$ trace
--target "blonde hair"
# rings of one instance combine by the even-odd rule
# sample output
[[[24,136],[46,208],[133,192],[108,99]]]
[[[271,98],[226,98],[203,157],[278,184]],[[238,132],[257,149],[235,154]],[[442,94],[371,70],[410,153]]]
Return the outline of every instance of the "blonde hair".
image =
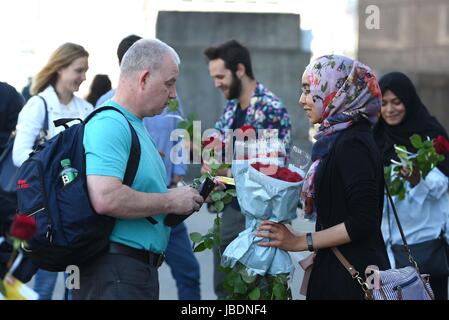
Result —
[[[46,65],[38,72],[33,81],[30,93],[33,95],[35,95],[41,92],[49,85],[55,85],[57,80],[58,76],[57,72],[62,69],[68,66],[75,60],[81,57],[88,57],[89,55],[87,51],[81,46],[77,44],[71,43],[64,43],[52,53]]]

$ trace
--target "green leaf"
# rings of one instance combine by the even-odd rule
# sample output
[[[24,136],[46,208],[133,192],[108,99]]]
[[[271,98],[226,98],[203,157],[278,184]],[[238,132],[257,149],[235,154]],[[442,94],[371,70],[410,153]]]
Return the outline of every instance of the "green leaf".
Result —
[[[231,203],[233,198],[234,198],[233,196],[226,193],[224,198],[222,200],[225,205]]]
[[[233,292],[235,293],[239,293],[243,294],[246,293],[247,289],[247,285],[245,283],[242,279],[240,275],[241,274],[237,274],[237,276],[235,279],[234,284],[234,288]]]
[[[421,136],[417,134],[415,134],[410,137],[410,140],[414,148],[419,149],[423,146],[423,144]]]
[[[210,238],[204,241],[204,243],[206,248],[208,249],[212,249],[214,245],[214,240],[211,238]]]
[[[196,232],[192,232],[194,233],[190,233],[190,240],[195,243],[201,241],[203,237],[200,233]]]
[[[227,189],[225,192],[233,197],[236,197],[237,195],[236,189]]]
[[[257,287],[255,288],[250,292],[248,296],[250,300],[259,300],[260,296],[260,289]]]
[[[428,140],[427,140],[423,142],[423,147],[427,149],[429,149],[433,147],[433,145],[432,141]]]
[[[192,122],[196,120],[197,118],[197,114],[194,112],[190,113],[189,113],[187,117],[187,120],[190,122]]]
[[[203,242],[201,242],[198,246],[197,245],[193,251],[196,252],[201,252],[205,250],[206,248],[205,243]]]
[[[275,297],[275,299],[282,300],[280,299],[285,299],[286,291],[286,287],[280,283],[275,283],[275,284],[273,287],[273,293]]]
[[[404,200],[405,198],[406,191],[404,187],[402,186],[403,187],[399,190],[399,194],[398,196],[400,200]]]
[[[187,128],[189,125],[190,124],[186,121],[181,121],[177,124],[177,128],[182,129],[187,129]]]
[[[224,273],[227,274],[231,272],[232,270],[233,269],[229,267],[225,267],[221,265],[219,265],[218,268],[219,271]]]
[[[170,99],[170,100],[167,105],[168,111],[169,112],[177,112],[179,108],[179,104],[178,100],[174,99]]]
[[[222,212],[224,209],[224,203],[221,201],[217,201],[213,203],[213,206],[217,212]]]
[[[212,193],[211,197],[214,202],[221,200],[226,196],[226,193],[222,191],[217,191]]]
[[[321,91],[324,92],[326,91],[328,84],[328,82],[325,83],[325,84],[321,86]]]

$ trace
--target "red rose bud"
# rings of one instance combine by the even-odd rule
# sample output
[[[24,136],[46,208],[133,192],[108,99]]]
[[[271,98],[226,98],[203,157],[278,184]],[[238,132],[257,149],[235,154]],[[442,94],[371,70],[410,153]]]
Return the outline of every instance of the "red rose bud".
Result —
[[[449,153],[449,142],[444,138],[446,137],[439,135],[441,136],[437,136],[433,141],[433,145],[437,153],[443,155]]]
[[[30,240],[34,235],[36,231],[36,223],[34,218],[33,217],[29,217],[25,215],[16,215],[14,220],[11,226],[10,233],[11,236],[17,239],[22,240]]]
[[[215,138],[211,137],[209,139],[202,142],[202,147],[205,148],[215,140],[213,139]]]
[[[254,130],[255,132],[255,128],[252,125],[246,124],[244,125],[240,128],[244,134],[247,130]]]

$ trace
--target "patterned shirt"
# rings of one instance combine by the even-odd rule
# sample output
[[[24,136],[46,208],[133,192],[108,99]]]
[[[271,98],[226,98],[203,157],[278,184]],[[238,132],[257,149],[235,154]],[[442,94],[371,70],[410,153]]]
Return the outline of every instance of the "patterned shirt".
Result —
[[[246,110],[246,119],[245,124],[251,125],[256,129],[278,129],[278,136],[284,144],[288,155],[290,149],[291,129],[291,125],[289,116],[287,110],[279,98],[261,84],[257,82],[255,91],[250,101],[250,105]],[[219,130],[224,137],[226,129],[232,129],[237,107],[240,104],[238,99],[227,100],[223,113],[215,125],[215,129]]]

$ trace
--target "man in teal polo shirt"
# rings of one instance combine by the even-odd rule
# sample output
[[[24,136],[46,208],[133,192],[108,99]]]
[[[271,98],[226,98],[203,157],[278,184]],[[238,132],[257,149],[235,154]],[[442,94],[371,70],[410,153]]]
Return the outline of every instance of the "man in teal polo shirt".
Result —
[[[86,125],[84,139],[88,190],[92,205],[98,214],[104,214],[116,218],[115,226],[110,237],[111,243],[109,250],[87,265],[81,267],[80,289],[73,291],[73,299],[159,299],[158,268],[161,262],[160,256],[164,251],[168,243],[170,228],[164,225],[163,220],[167,213],[185,215],[199,209],[203,200],[195,189],[186,187],[167,190],[165,179],[165,167],[153,141],[143,123],[142,118],[153,116],[161,113],[170,99],[176,98],[176,90],[175,83],[178,76],[179,57],[173,49],[159,40],[142,39],[135,43],[127,52],[122,60],[119,84],[110,104],[125,113],[126,120],[120,113],[110,110],[99,113]],[[130,122],[138,136],[141,147],[141,156],[138,170],[131,188],[122,184],[131,146],[131,133],[126,119]],[[151,217],[158,222],[152,225],[146,217]]]

